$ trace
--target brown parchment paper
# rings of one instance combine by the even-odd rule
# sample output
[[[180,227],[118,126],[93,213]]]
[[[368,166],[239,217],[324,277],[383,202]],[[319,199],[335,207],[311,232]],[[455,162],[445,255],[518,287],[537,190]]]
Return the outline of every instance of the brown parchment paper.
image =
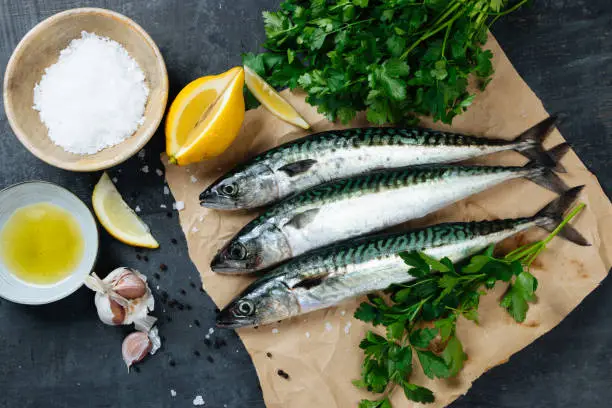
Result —
[[[428,407],[446,406],[469,389],[473,381],[491,367],[504,362],[512,355],[555,326],[591,292],[608,273],[612,259],[612,207],[597,180],[572,151],[561,161],[569,173],[562,177],[571,185],[587,184],[580,198],[588,207],[573,223],[593,245],[587,248],[579,247],[561,239],[555,239],[534,266],[533,271],[539,280],[538,302],[531,307],[524,324],[517,324],[496,304],[505,289],[501,285],[482,299],[479,325],[464,320],[459,322],[458,333],[469,356],[464,369],[455,379],[430,381],[423,376],[415,376],[414,381],[433,389],[437,401]],[[255,329],[242,329],[238,332],[254,362],[268,407],[310,408],[315,407],[333,408],[356,407],[359,400],[372,396],[353,387],[350,380],[358,378],[362,356],[357,344],[370,327],[354,319],[352,315],[360,300],[354,300],[339,306]],[[251,278],[213,274],[208,265],[217,249],[253,217],[254,213],[220,212],[199,207],[198,194],[222,173],[257,153],[283,142],[306,134],[260,108],[247,112],[241,133],[228,151],[217,159],[182,168],[165,163],[167,180],[176,200],[184,202],[185,208],[180,214],[180,222],[187,239],[191,258],[200,272],[205,290],[220,308],[250,283]],[[453,130],[476,135],[512,138],[547,116],[542,103],[519,76],[495,40],[491,38],[488,46],[494,53],[495,76],[485,92],[479,95],[468,112],[454,120]],[[472,197],[410,224],[415,226],[455,220],[478,220],[531,215],[556,196],[526,180],[515,180]],[[284,95],[317,131],[341,127],[323,119],[301,96],[284,91]],[[526,160],[514,152],[492,155],[479,163],[522,164]],[[540,238],[545,234],[541,231],[534,230],[508,241],[505,245],[514,246]],[[422,405],[407,401],[400,391],[392,396],[396,407],[418,407]],[[545,144],[550,147],[564,140],[556,131]],[[291,375],[287,381],[276,375],[279,368]],[[354,126],[366,126],[362,118],[355,121]],[[447,127],[425,122],[424,125],[442,128]]]

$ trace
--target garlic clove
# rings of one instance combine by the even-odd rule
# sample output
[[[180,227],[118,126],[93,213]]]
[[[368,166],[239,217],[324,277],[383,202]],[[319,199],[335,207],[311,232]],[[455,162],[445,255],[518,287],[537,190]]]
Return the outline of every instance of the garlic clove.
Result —
[[[94,301],[95,303],[99,318],[105,324],[114,326],[124,324],[127,314],[127,310],[117,301],[106,294],[100,293],[96,293]]]
[[[132,365],[141,361],[148,354],[153,355],[161,346],[161,340],[159,336],[157,327],[153,327],[148,333],[140,331],[133,332],[125,338],[122,345],[122,353],[123,359],[129,369]]]
[[[123,359],[129,369],[132,365],[141,361],[152,349],[153,345],[147,334],[143,332],[138,331],[130,334],[124,339],[122,346],[122,353]]]
[[[140,298],[146,294],[147,290],[147,283],[139,276],[140,274],[133,270],[126,268],[125,267],[122,273],[112,285],[112,289],[121,296],[126,299],[133,299]]]

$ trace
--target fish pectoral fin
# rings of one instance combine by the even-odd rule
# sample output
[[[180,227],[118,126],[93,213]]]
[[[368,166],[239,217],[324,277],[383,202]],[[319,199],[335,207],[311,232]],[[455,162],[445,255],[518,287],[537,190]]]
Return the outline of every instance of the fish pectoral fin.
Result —
[[[291,226],[297,229],[301,229],[313,221],[316,216],[320,210],[318,209],[311,209],[294,215],[284,226]]]
[[[296,175],[304,172],[311,168],[317,161],[313,159],[307,159],[287,164],[279,168],[278,170],[285,172],[290,178]]]
[[[315,287],[321,284],[329,275],[328,273],[321,273],[321,274],[309,276],[304,278],[297,283],[291,286],[292,291],[296,289],[302,288],[307,290]]]

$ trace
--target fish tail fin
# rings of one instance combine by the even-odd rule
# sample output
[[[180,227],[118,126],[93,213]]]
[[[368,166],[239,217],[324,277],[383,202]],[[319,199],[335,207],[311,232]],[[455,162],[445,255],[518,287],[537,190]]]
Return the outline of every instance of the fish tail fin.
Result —
[[[525,168],[530,170],[526,176],[526,178],[543,187],[556,193],[561,194],[568,190],[569,188],[565,183],[554,171],[557,171],[558,166],[558,162],[569,150],[569,145],[566,143],[562,143],[547,152],[552,161],[552,167],[546,166],[533,161],[528,163]]]
[[[555,128],[558,121],[558,117],[553,115],[542,121],[524,132],[516,139],[517,145],[515,150],[526,156],[529,160],[537,164],[553,168],[557,165],[554,160],[543,148],[542,143],[546,138]]]
[[[568,190],[537,213],[535,217],[537,225],[546,230],[551,232],[562,222],[564,213],[571,207],[585,186],[583,185],[572,188]],[[580,246],[590,246],[591,244],[574,228],[567,223],[559,233],[560,236]]]
[[[562,194],[567,191],[569,187],[552,169],[545,167],[537,167],[533,166],[532,170],[531,169],[525,177],[536,184],[540,185],[542,187],[559,194]],[[529,163],[526,167],[532,167]]]
[[[554,170],[559,173],[568,173],[564,166],[560,162],[560,161],[570,149],[570,145],[568,143],[564,142],[552,148],[546,152],[548,156],[550,156],[556,164]]]

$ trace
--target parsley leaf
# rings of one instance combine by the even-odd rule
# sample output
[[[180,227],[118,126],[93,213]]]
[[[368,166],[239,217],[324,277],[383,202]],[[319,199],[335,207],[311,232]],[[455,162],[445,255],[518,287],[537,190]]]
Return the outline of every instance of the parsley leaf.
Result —
[[[430,342],[438,335],[438,329],[427,328],[423,329],[418,329],[413,331],[410,335],[410,342],[413,346],[421,348],[425,348],[429,347]]]
[[[536,300],[535,293],[538,283],[536,278],[528,272],[524,271],[517,276],[514,284],[510,285],[506,293],[499,304],[506,309],[516,322],[521,323],[525,321],[527,312],[529,307],[527,302],[533,302]]]
[[[424,387],[413,384],[407,383],[403,383],[403,389],[405,394],[408,399],[416,402],[423,403],[432,403],[435,399],[432,391]]]
[[[422,367],[424,373],[428,378],[432,379],[436,377],[441,378],[448,378],[451,374],[450,370],[443,359],[432,352],[428,351],[417,350],[417,355]]]

